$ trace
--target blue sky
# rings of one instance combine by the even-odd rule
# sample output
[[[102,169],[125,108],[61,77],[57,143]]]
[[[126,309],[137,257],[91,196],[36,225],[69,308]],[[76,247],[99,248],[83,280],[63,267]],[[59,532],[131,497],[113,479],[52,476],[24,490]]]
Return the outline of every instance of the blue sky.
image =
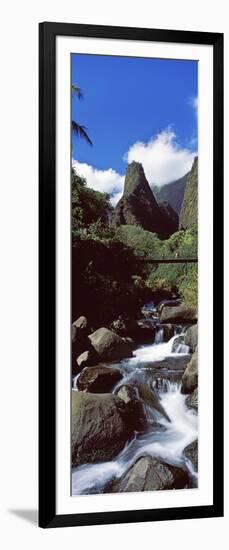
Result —
[[[123,176],[128,162],[135,160],[142,162],[149,183],[162,185],[180,177],[190,169],[197,146],[197,106],[198,84],[198,63],[194,61],[170,60],[72,54],[72,82],[81,88],[84,96],[81,102],[73,96],[72,103],[72,116],[79,123],[85,125],[94,147],[91,147],[81,139],[73,137],[73,158],[76,162],[76,169],[87,176],[88,185],[106,191],[105,174],[107,174],[107,192],[120,195],[123,184]]]

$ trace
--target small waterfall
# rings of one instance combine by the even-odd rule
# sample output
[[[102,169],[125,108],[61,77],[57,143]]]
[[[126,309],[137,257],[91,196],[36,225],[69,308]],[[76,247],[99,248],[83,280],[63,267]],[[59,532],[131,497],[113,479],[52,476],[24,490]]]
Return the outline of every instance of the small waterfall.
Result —
[[[178,334],[175,334],[174,339],[172,343],[172,347],[171,349],[172,353],[181,354],[189,354],[190,352],[190,348],[189,346],[185,344],[184,340],[185,336],[185,334],[186,333],[182,332]]]
[[[182,333],[183,329],[182,325],[174,325],[174,335],[180,335]]]
[[[164,332],[163,327],[158,330],[157,331],[155,335],[155,344],[161,344],[163,341]]]
[[[176,350],[176,353],[181,354],[179,353],[185,354],[189,354],[190,352],[190,350],[189,346],[183,343],[179,343]]]
[[[168,392],[171,386],[171,384],[169,380],[165,378],[156,378],[152,383],[152,389],[156,391],[158,393],[164,393]]]

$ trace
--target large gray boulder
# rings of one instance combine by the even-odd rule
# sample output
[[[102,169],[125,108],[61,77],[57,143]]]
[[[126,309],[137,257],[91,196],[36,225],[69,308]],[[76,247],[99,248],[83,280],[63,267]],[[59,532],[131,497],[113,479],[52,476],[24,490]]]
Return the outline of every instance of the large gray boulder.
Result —
[[[197,312],[195,308],[189,307],[184,304],[182,304],[174,307],[170,307],[165,305],[162,309],[160,316],[160,322],[163,323],[196,323],[197,321]]]
[[[75,467],[81,464],[101,462],[110,460],[116,456],[124,446],[127,440],[131,438],[137,426],[138,421],[129,404],[125,404],[119,397],[111,394],[96,394],[79,392],[72,390],[72,466]]]
[[[196,324],[189,327],[188,328],[185,333],[184,339],[184,343],[189,346],[192,352],[195,350],[198,344],[198,324]]]
[[[102,365],[97,365],[97,366],[86,368],[82,371],[78,379],[77,385],[79,390],[95,393],[106,393],[111,391],[117,382],[119,382],[122,378],[121,372],[117,369],[109,367]]]
[[[124,358],[132,356],[132,347],[129,343],[125,341],[119,336],[112,331],[106,328],[102,327],[90,335],[89,336],[92,346],[95,350],[99,356],[101,361],[118,361]]]
[[[181,393],[185,394],[189,394],[191,393],[197,388],[198,384],[198,354],[197,347],[196,349],[190,360],[184,373],[182,377],[181,389]]]
[[[133,492],[152,491],[189,488],[189,478],[187,472],[180,468],[175,467],[151,457],[146,456],[138,459],[128,472],[123,475],[120,480],[113,483],[112,492]]]
[[[198,440],[196,439],[195,441],[190,444],[184,449],[184,453],[185,457],[191,461],[194,469],[196,473],[198,470]]]

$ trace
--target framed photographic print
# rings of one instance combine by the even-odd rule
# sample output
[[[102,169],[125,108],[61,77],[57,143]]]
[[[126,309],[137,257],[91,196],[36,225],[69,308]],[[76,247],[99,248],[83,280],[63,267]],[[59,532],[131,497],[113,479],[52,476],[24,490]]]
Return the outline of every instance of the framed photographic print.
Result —
[[[55,23],[41,23],[40,28],[40,130],[39,153],[40,239],[40,280],[39,469],[39,526],[51,527],[223,516],[223,34]]]

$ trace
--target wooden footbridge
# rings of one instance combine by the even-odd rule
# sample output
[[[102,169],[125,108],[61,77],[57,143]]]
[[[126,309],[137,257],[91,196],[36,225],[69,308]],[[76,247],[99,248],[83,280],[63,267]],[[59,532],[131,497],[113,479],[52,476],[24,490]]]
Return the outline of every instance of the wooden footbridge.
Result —
[[[156,265],[161,264],[184,264],[185,266],[185,271],[187,276],[188,272],[188,264],[197,263],[198,263],[198,258],[196,257],[183,258],[176,256],[178,257],[174,257],[166,258],[165,257],[159,258],[155,258],[140,256],[138,256],[137,259],[139,262],[148,263]]]

